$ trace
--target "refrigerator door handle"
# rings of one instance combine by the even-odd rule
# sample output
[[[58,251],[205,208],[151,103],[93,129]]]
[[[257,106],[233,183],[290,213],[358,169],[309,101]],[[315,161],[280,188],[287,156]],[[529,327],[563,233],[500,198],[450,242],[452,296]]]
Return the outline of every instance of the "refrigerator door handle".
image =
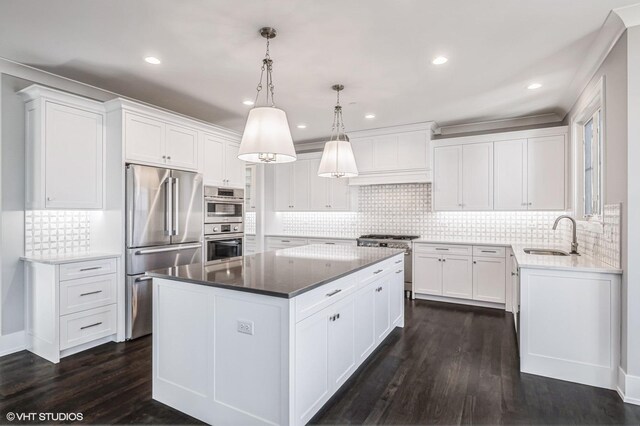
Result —
[[[173,203],[173,192],[171,187],[172,183],[172,178],[168,177],[164,182],[165,200],[165,235],[173,235]]]
[[[139,282],[148,281],[153,279],[153,277],[147,276],[143,276],[135,279],[134,282],[138,283]]]
[[[172,195],[173,210],[172,215],[173,227],[173,231],[172,235],[179,235],[179,208],[180,204],[179,191],[179,178],[172,178],[173,183],[172,185],[174,193]]]
[[[134,255],[142,255],[160,253],[166,252],[186,250],[191,249],[200,248],[203,246],[199,243],[196,244],[184,245],[173,247],[168,247],[153,249],[143,249],[135,251]]]

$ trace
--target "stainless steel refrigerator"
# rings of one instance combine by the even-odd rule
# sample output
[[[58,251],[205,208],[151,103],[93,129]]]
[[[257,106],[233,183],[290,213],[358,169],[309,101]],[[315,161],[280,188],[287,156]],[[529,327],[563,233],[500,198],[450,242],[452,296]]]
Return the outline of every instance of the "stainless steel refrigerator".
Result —
[[[203,197],[202,174],[130,164],[126,168],[126,300],[127,305],[126,318],[126,338],[131,339],[151,333],[152,329],[151,316],[152,303],[151,278],[144,276],[145,272],[150,270],[201,262],[202,258],[203,214]]]

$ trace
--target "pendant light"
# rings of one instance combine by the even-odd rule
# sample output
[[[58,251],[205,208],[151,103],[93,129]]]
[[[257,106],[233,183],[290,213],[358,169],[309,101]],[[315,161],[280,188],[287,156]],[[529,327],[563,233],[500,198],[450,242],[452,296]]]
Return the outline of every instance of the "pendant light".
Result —
[[[339,96],[341,91],[345,87],[340,84],[332,85],[332,89],[337,92],[337,102],[334,111],[334,118],[330,138],[325,144],[317,176],[333,178],[352,177],[359,175],[351,144],[348,137],[345,132]]]
[[[257,86],[257,92],[255,102],[256,106],[249,111],[238,154],[238,158],[245,161],[256,163],[277,163],[292,162],[297,158],[287,118],[286,113],[281,109],[275,107],[274,98],[274,87],[272,75],[272,61],[269,51],[269,41],[276,37],[276,29],[269,27],[265,27],[260,30],[260,34],[267,39],[266,52],[262,64],[260,80]],[[266,70],[266,102],[264,106],[258,106],[259,97],[263,86],[263,79]]]

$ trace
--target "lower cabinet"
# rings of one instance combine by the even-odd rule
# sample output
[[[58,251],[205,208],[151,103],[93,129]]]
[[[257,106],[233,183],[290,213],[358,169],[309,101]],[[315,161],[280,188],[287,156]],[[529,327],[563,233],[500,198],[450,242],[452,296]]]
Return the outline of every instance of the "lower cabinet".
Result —
[[[355,370],[389,334],[395,326],[403,326],[404,269],[402,255],[368,268],[355,275],[359,288],[319,311],[297,322],[295,328],[295,406],[296,424],[306,424],[338,389],[343,385]],[[335,294],[335,290],[325,296],[324,292],[320,296],[324,297]],[[304,302],[313,305],[313,301],[308,300]],[[319,298],[317,303],[324,303]],[[344,284],[345,289],[350,287]]]
[[[300,246],[308,244],[308,240],[304,238],[290,237],[265,237],[265,250],[268,251],[283,249]]]
[[[413,286],[414,294],[420,295],[433,296],[499,304],[505,304],[506,298],[506,252],[504,247],[422,244],[418,243],[414,246],[413,257]]]

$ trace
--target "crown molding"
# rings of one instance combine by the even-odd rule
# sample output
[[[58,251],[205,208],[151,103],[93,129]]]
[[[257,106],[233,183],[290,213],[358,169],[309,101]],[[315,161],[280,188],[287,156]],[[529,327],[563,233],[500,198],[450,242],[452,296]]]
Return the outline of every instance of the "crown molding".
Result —
[[[629,28],[640,25],[640,3],[635,4],[619,8],[613,9],[613,13],[615,13],[622,21],[625,27],[625,28]]]

